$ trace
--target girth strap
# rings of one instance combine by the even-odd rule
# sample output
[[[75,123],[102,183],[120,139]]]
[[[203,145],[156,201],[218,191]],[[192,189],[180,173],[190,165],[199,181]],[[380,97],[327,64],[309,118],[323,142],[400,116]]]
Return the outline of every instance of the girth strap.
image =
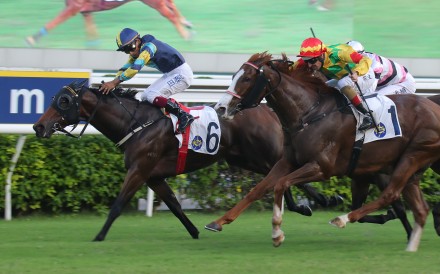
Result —
[[[365,136],[363,138],[355,142],[353,147],[352,154],[350,158],[349,166],[347,172],[348,176],[350,176],[356,167],[361,153],[364,142]]]

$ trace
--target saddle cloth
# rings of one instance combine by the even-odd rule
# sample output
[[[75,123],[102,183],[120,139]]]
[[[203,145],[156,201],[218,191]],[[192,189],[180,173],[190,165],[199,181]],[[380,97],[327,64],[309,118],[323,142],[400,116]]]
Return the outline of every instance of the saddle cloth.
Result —
[[[188,149],[190,149],[195,152],[214,155],[217,154],[220,145],[221,135],[221,130],[219,121],[218,116],[214,109],[208,106],[198,106],[196,107],[189,107],[190,113],[195,119],[190,126],[190,133],[188,145]],[[177,126],[177,117],[171,114],[170,115],[172,122],[175,130]],[[176,137],[179,142],[179,148],[182,146],[183,138],[182,134],[177,134]]]
[[[365,138],[364,143],[367,143],[379,140],[389,139],[398,137],[402,136],[400,124],[398,118],[396,106],[392,100],[386,96],[375,94],[365,96],[366,101],[369,107],[373,112],[373,116],[379,129],[379,133],[375,127],[366,131],[356,131],[356,141],[357,141],[364,137],[365,133]],[[361,123],[363,118],[356,109],[352,105],[352,109],[357,121],[357,129]]]

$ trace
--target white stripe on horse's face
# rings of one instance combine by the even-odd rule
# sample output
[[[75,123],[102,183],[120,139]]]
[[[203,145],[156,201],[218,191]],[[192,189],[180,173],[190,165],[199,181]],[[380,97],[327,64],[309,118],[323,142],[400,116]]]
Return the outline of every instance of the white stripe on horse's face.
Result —
[[[215,106],[214,109],[217,110],[220,108],[224,108],[225,109],[225,113],[227,113],[228,109],[228,106],[230,102],[233,98],[233,95],[226,93],[218,102]],[[236,94],[235,87],[238,80],[244,73],[244,69],[240,69],[234,76],[230,85],[227,90],[228,91],[231,93]]]

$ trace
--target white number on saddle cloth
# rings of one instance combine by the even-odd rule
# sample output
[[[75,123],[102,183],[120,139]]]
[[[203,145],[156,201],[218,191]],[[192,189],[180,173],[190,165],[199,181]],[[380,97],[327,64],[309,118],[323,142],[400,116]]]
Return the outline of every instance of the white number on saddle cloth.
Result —
[[[374,95],[365,96],[365,98],[369,107],[373,112],[373,116],[379,129],[379,133],[375,127],[366,131],[365,132],[365,138],[364,143],[367,143],[379,140],[389,139],[402,136],[400,124],[398,119],[396,106],[392,100],[386,96],[376,94],[372,94]],[[353,108],[357,122],[357,128],[360,124],[362,122],[359,118],[359,113]],[[364,131],[357,131],[356,136],[356,141],[360,139],[364,136]]]
[[[190,126],[190,135],[188,144],[188,148],[195,152],[214,155],[217,154],[220,145],[221,135],[221,130],[219,121],[218,116],[214,109],[208,106],[202,106],[200,107],[196,107],[190,108],[190,114],[196,118]],[[182,145],[183,138],[182,134],[177,134],[176,137],[179,142],[179,149]],[[176,129],[177,119],[174,115],[170,115],[173,123],[174,128]]]

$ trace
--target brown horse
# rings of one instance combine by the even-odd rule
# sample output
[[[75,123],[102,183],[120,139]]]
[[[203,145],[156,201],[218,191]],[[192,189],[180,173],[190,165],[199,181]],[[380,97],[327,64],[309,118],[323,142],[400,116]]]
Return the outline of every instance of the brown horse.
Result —
[[[92,17],[92,13],[114,9],[126,3],[135,1],[133,0],[66,0],[66,6],[54,19],[49,22],[39,31],[33,35],[26,38],[26,41],[29,46],[33,46],[45,35],[60,24],[79,13],[81,13],[84,18],[88,42],[91,46],[98,41],[98,35],[97,28]],[[191,32],[189,31],[193,26],[180,12],[172,0],[138,0],[158,11],[163,16],[169,20],[175,27],[179,34],[183,39],[188,40],[191,38]]]
[[[37,137],[50,138],[55,131],[65,132],[64,127],[68,125],[75,125],[81,120],[89,120],[91,124],[113,142],[117,143],[138,126],[148,124],[144,129],[136,133],[121,146],[125,156],[125,165],[128,171],[122,187],[102,229],[95,238],[96,241],[102,241],[116,218],[120,215],[123,208],[130,200],[139,188],[145,183],[159,196],[186,228],[193,238],[198,238],[199,232],[183,212],[180,205],[165,179],[176,175],[176,167],[178,151],[178,144],[172,129],[171,121],[157,108],[147,103],[141,103],[133,98],[134,93],[121,90],[117,90],[119,96],[104,96],[95,89],[85,87],[81,84],[72,84],[62,88],[55,97],[52,104],[34,125]],[[200,154],[189,150],[184,173],[190,172],[210,165],[222,159],[226,160],[228,164],[266,175],[282,154],[282,133],[281,126],[275,114],[267,106],[262,106],[245,112],[232,121],[221,121],[220,127],[222,131],[219,152],[215,155]],[[304,184],[302,188],[320,204],[324,206],[334,205],[339,199],[335,198],[329,200],[310,186]],[[290,192],[286,192],[289,210],[305,215],[312,215],[309,207],[294,204]],[[270,130],[271,134],[266,134],[266,130]]]
[[[236,73],[229,90],[229,99],[223,102],[224,112],[223,117],[231,119],[240,110],[256,106],[264,97],[277,114],[285,132],[283,156],[275,165],[266,177],[240,202],[222,217],[206,226],[210,230],[221,231],[222,225],[230,223],[237,218],[242,211],[266,192],[273,189],[275,196],[272,237],[274,246],[279,246],[284,240],[284,233],[281,228],[282,217],[280,213],[282,192],[290,186],[315,181],[324,181],[332,176],[340,176],[347,175],[347,168],[350,162],[356,129],[354,116],[339,111],[335,98],[336,90],[327,86],[320,80],[307,73],[298,71],[292,76],[289,71],[289,64],[285,54],[282,61],[275,62],[269,53],[254,54]],[[352,172],[352,176],[370,175],[382,171],[390,171],[391,176],[389,184],[377,199],[349,213],[333,219],[331,223],[339,227],[345,227],[347,222],[355,222],[370,213],[389,205],[403,194],[414,215],[415,225],[407,247],[407,251],[417,251],[429,209],[419,188],[419,175],[440,158],[440,107],[428,99],[415,95],[404,96],[389,96],[395,103],[402,132],[402,137],[372,142],[364,145],[363,151],[355,168]]]

